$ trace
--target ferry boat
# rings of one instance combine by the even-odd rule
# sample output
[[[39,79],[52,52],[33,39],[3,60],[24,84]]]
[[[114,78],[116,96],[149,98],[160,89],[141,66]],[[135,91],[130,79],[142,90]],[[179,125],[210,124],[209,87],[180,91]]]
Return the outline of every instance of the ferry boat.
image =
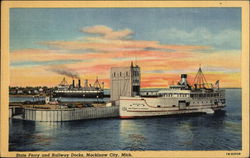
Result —
[[[142,117],[157,116],[178,114],[197,113],[203,113],[212,114],[216,111],[223,109],[226,105],[225,94],[225,90],[219,88],[219,79],[215,84],[207,83],[206,79],[202,72],[200,67],[192,85],[192,86],[188,83],[187,78],[187,74],[181,74],[181,79],[177,85],[172,85],[168,88],[157,92],[157,97],[143,97],[139,96],[131,97],[125,97],[121,96],[119,100],[120,107],[119,112],[121,118],[129,118]]]
[[[63,78],[63,79],[59,85],[54,89],[53,93],[53,97],[70,97],[87,98],[103,98],[104,96],[104,84],[102,81],[102,85],[99,83],[98,78],[96,80],[93,86],[90,84],[88,84],[88,80],[85,80],[84,86],[82,88],[81,84],[81,80],[79,78],[78,83],[78,85],[75,85],[75,81],[73,78],[71,86],[68,84],[65,78]]]

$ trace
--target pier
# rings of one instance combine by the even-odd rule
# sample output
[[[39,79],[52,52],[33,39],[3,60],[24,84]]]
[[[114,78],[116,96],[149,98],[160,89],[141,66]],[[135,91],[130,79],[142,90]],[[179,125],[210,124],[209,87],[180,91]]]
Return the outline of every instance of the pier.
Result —
[[[10,117],[14,118],[15,119],[19,119],[33,121],[57,122],[60,121],[69,121],[80,120],[89,119],[106,118],[110,118],[119,117],[119,107],[117,106],[112,106],[108,107],[98,107],[78,108],[57,109],[44,109],[26,108],[22,109],[22,112],[17,114],[15,108],[10,108]]]

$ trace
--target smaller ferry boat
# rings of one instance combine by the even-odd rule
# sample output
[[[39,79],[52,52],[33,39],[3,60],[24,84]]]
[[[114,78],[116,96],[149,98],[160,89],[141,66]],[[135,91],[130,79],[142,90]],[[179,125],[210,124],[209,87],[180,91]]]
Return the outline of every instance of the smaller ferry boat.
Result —
[[[65,78],[63,78],[63,79],[59,85],[54,89],[53,93],[53,97],[69,97],[88,98],[103,98],[104,96],[104,82],[102,82],[102,86],[99,82],[98,77],[96,80],[93,86],[87,82],[89,81],[87,80],[86,79],[83,88],[81,85],[81,81],[79,78],[78,83],[78,85],[75,84],[75,80],[73,78],[71,86],[68,84]]]
[[[157,92],[157,97],[143,97],[139,96],[131,97],[125,97],[121,96],[119,101],[120,105],[119,113],[121,118],[128,118],[141,117],[156,116],[191,113],[207,113],[211,114],[216,111],[220,110],[226,106],[225,94],[225,90],[219,88],[219,80],[214,83],[216,84],[207,83],[206,79],[202,72],[200,67],[192,85],[189,84],[187,80],[187,74],[181,74],[181,79],[177,85],[172,85],[168,88]]]

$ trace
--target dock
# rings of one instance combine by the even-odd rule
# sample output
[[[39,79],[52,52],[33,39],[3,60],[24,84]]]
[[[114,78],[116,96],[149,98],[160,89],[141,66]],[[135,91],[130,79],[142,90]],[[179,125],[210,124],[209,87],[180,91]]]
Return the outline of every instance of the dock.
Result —
[[[53,122],[66,121],[71,121],[89,119],[106,118],[110,118],[119,117],[119,106],[112,106],[108,107],[96,107],[76,108],[57,109],[55,108],[50,109],[34,108],[25,108],[15,107],[9,108],[9,117],[15,119],[19,119],[33,121]]]

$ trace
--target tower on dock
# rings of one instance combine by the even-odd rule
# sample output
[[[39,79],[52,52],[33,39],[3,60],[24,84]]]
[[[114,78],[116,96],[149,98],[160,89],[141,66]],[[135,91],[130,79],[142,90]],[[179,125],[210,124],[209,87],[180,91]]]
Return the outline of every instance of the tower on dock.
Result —
[[[110,75],[111,83],[111,88],[110,93],[111,97],[111,101],[118,100],[120,96],[130,96],[128,97],[139,95],[140,93],[140,78],[141,80],[140,73],[140,67],[137,65],[135,65],[134,67],[133,62],[131,62],[131,66],[125,67],[113,67],[112,66]]]

